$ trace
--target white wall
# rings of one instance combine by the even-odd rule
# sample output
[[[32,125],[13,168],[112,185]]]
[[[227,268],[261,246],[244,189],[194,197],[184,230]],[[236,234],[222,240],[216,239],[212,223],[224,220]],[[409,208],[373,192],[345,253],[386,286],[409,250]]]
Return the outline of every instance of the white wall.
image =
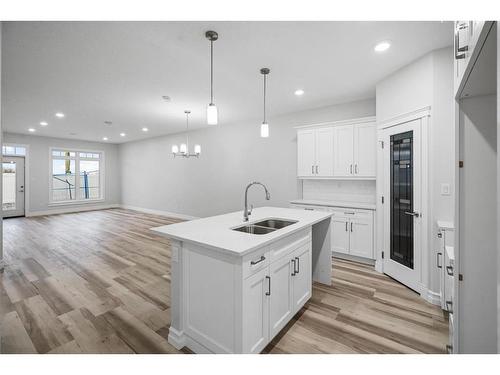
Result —
[[[174,159],[170,152],[172,144],[181,142],[184,138],[184,134],[167,136],[123,144],[119,146],[121,164],[122,192],[122,203],[127,206],[138,207],[201,217],[224,213],[243,209],[244,189],[250,181],[259,181],[266,184],[271,194],[271,201],[266,202],[260,187],[253,187],[249,194],[249,201],[255,205],[287,206],[290,200],[298,198],[301,194],[301,184],[296,177],[296,131],[293,126],[362,117],[373,116],[375,112],[375,103],[373,99],[305,111],[270,119],[270,139],[259,138],[259,128],[261,119],[234,124],[224,124],[195,131],[190,133],[190,143],[201,143],[202,153],[199,159]]]
[[[444,48],[430,53],[404,67],[377,84],[376,92],[377,108],[377,121],[381,122],[425,107],[431,107],[429,158],[429,203],[432,226],[428,247],[429,261],[428,267],[430,271],[427,280],[422,281],[434,292],[439,292],[439,278],[433,255],[439,244],[437,237],[436,220],[454,221],[454,147],[455,132],[454,128],[453,75],[453,53],[452,48]],[[451,194],[447,196],[441,195],[441,184],[450,184]],[[377,246],[381,248],[381,237],[379,234]]]
[[[28,161],[26,168],[29,174],[29,180],[26,181],[27,193],[26,197],[29,210],[26,214],[36,215],[51,211],[69,210],[74,211],[85,208],[113,205],[118,205],[120,202],[120,172],[118,156],[118,146],[114,144],[81,141],[65,139],[7,133],[4,133],[4,137],[3,142],[8,143],[27,144],[29,152]],[[49,151],[50,147],[74,148],[75,149],[104,151],[105,155],[105,200],[97,204],[83,203],[85,204],[66,206],[49,206]]]

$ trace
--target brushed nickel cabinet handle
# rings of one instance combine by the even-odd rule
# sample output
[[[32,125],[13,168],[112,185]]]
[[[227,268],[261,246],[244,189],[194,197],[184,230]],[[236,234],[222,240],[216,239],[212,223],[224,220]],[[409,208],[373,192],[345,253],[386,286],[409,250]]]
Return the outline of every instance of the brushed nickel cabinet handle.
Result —
[[[300,272],[300,258],[296,257],[295,258],[294,266],[294,268],[296,263],[297,265],[297,269],[296,274],[299,274]]]
[[[350,225],[350,231],[353,232],[353,222],[351,222]]]
[[[317,164],[316,167],[316,174],[320,173],[318,172],[318,168],[319,168]]]
[[[359,165],[355,164],[355,174],[358,174],[358,166]]]
[[[344,223],[346,224],[345,230],[347,233],[348,229],[348,222]]]
[[[251,261],[250,263],[251,265],[255,265],[265,260],[266,259],[265,256],[261,256],[259,260],[255,261]]]
[[[314,165],[312,165],[311,168],[311,173],[314,174]]]
[[[446,301],[445,303],[447,310],[450,314],[453,314],[453,305],[452,301]]]
[[[295,259],[292,259],[291,261],[293,264],[293,272],[292,270],[291,276],[295,276],[296,275],[295,266]]]
[[[451,276],[453,276],[454,275],[453,268],[452,266],[446,266],[446,270],[448,275]]]
[[[271,278],[270,276],[266,276],[266,279],[268,279],[268,292],[264,293],[268,296],[272,295],[271,294]]]
[[[354,173],[353,172],[353,166],[351,163],[350,168],[350,174]]]
[[[442,254],[443,253],[439,252],[438,251],[436,260],[437,262],[437,268],[438,268],[442,269],[442,265],[440,263],[440,257]]]

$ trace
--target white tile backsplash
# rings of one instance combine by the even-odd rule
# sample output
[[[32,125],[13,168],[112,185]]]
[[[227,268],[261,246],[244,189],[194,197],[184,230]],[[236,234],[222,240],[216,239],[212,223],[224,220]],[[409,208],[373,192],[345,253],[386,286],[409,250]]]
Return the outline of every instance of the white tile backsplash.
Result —
[[[365,180],[303,180],[303,194],[302,199],[307,200],[316,200],[339,201],[346,202],[369,203],[376,203],[376,181],[372,180],[367,181]]]

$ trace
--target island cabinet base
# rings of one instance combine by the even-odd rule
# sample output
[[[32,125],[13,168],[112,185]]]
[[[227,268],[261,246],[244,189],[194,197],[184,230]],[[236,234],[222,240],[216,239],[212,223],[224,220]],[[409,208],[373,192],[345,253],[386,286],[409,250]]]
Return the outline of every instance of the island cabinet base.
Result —
[[[178,349],[186,346],[197,353],[259,353],[290,320],[311,297],[312,287],[312,240],[311,227],[307,227],[242,256],[230,255],[191,243],[172,240],[171,315],[172,319],[168,341]]]

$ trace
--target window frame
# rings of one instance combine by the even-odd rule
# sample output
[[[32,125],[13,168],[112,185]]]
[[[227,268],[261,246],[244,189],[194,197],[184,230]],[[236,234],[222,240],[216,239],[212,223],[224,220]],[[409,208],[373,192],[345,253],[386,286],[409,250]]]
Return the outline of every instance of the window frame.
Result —
[[[28,146],[27,144],[7,143],[2,143],[1,146],[2,146],[1,155],[2,157],[5,156],[24,157],[25,159],[28,153]],[[24,148],[26,154],[22,155],[14,153],[3,153],[3,148],[5,147],[13,147],[14,149],[17,148]]]
[[[49,206],[70,205],[76,205],[100,202],[105,201],[105,154],[104,150],[87,149],[83,149],[67,147],[49,147],[49,185],[48,198]],[[70,159],[75,161],[75,199],[71,200],[58,201],[54,201],[52,189],[53,189],[53,160],[63,160],[65,157],[53,156],[53,151],[60,151],[75,152],[75,157]],[[80,168],[80,160],[99,160],[99,198],[85,199],[80,199],[79,196],[80,180],[79,176]],[[80,153],[87,153],[98,154],[100,155],[99,159],[80,158]]]

